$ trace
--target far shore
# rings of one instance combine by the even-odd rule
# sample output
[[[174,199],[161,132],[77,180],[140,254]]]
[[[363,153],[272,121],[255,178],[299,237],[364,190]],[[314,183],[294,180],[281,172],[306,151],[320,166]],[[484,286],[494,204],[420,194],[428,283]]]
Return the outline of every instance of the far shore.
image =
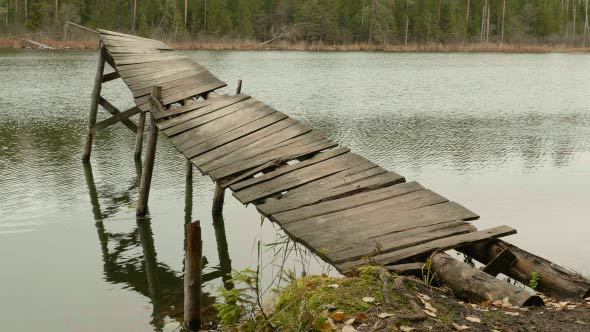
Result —
[[[313,43],[281,41],[276,41],[272,43],[261,43],[257,41],[249,40],[191,41],[176,41],[163,39],[163,41],[177,50],[263,50],[326,51],[358,51],[381,52],[494,52],[517,53],[590,53],[590,46],[582,47],[559,44],[529,44],[485,43],[453,43],[447,44],[439,43],[401,44],[375,44],[363,43],[341,44]],[[66,41],[57,39],[37,39],[34,44],[24,39],[14,38],[0,38],[0,49],[37,49],[42,48],[38,44],[45,45],[52,49],[67,50],[93,50],[98,48],[99,44],[97,39],[73,40]]]

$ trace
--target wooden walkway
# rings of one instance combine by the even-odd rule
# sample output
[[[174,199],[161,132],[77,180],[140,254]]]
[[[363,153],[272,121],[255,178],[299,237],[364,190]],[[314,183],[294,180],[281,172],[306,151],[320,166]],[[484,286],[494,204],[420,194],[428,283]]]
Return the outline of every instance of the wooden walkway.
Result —
[[[131,129],[138,130],[128,116],[149,111],[156,126],[193,165],[224,188],[230,188],[241,203],[253,203],[260,213],[279,225],[292,237],[345,273],[360,265],[372,262],[387,266],[424,257],[432,252],[453,248],[478,241],[514,234],[515,230],[507,226],[478,231],[470,222],[479,218],[477,214],[414,182],[406,182],[403,176],[387,170],[342,146],[331,139],[255,98],[241,93],[234,95],[210,93],[227,85],[207,70],[184,56],[175,54],[169,46],[157,41],[99,29],[105,52],[105,59],[116,71],[103,75],[102,82],[121,77],[132,92],[137,106],[124,112],[115,111],[113,118],[94,125],[94,129],[100,129],[122,120]],[[155,102],[150,103],[150,94],[154,85],[161,88]],[[110,103],[100,97],[100,104],[109,108]]]

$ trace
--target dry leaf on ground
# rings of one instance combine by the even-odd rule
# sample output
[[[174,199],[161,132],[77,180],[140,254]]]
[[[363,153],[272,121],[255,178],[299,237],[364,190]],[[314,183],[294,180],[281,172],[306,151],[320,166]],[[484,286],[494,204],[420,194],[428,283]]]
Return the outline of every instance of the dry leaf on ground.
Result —
[[[477,323],[481,323],[481,319],[477,317],[473,316],[466,316],[465,319],[471,322]]]
[[[344,312],[342,311],[335,311],[331,316],[332,319],[336,322],[342,322],[344,319]]]
[[[506,311],[505,314],[512,316],[519,316],[521,315],[517,312],[512,312]]]
[[[403,325],[401,327],[400,325],[400,330],[404,332],[409,332],[417,329],[412,327],[411,327]]]
[[[435,313],[437,313],[437,309],[433,307],[430,303],[426,302],[424,305],[426,309]]]
[[[326,287],[337,289],[335,288],[337,288],[340,286],[337,284],[331,284]]]
[[[437,317],[436,313],[433,312],[429,310],[425,309],[423,311],[429,316],[433,317]]]
[[[383,319],[386,318],[393,316],[394,316],[394,314],[383,312],[384,313],[380,313],[377,315],[378,317]]]
[[[465,325],[459,325],[455,323],[452,323],[452,324],[455,329],[455,330],[460,331],[466,330],[470,329],[470,327]]]
[[[343,327],[341,331],[344,332],[356,332],[357,330],[351,325],[347,325],[343,326]]]
[[[363,296],[362,301],[366,303],[371,303],[375,302],[375,298],[373,297],[364,297]]]

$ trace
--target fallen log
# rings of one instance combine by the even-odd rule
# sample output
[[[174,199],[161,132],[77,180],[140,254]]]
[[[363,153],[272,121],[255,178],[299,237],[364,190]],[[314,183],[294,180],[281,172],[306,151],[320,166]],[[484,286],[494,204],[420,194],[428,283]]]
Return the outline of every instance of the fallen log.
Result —
[[[54,49],[54,48],[48,45],[43,44],[32,40],[27,38],[20,38],[23,40],[41,49]]]
[[[590,281],[583,277],[567,269],[557,265],[545,259],[528,252],[502,240],[492,240],[490,241],[482,242],[459,248],[457,250],[484,264],[487,264],[494,260],[500,253],[507,249],[516,257],[513,263],[506,266],[500,272],[511,278],[529,286],[532,273],[535,272],[540,276],[536,290],[542,293],[562,299],[578,299],[590,296]]]
[[[436,278],[448,286],[457,296],[468,300],[475,303],[480,303],[486,301],[491,301],[502,300],[507,298],[512,306],[541,306],[545,304],[539,296],[530,294],[524,289],[498,279],[484,272],[465,263],[459,261],[444,253],[436,253],[431,256],[432,268],[436,274]]]

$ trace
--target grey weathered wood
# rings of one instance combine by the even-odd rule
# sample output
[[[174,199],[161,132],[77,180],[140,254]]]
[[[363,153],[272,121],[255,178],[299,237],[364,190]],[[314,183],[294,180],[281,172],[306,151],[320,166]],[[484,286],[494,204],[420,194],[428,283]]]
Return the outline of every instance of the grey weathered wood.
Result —
[[[162,86],[163,91],[192,82],[197,82],[201,80],[202,76],[198,74],[193,75],[177,79],[173,79],[165,83],[160,83],[161,88]],[[133,97],[135,98],[146,95],[150,94],[150,88],[149,87],[145,88],[137,89],[133,90]]]
[[[239,163],[235,163],[215,170],[209,173],[212,178],[216,180],[236,175],[276,159],[283,158],[287,160],[293,159],[324,150],[337,146],[337,143],[329,140],[323,140],[319,141],[315,141],[308,145],[299,145],[297,141],[295,146],[291,146],[287,145],[270,151],[262,155],[247,159]]]
[[[356,166],[360,164],[366,163],[366,159],[352,153],[347,153],[304,167],[282,175],[278,177],[252,186],[236,192],[234,192],[234,196],[244,204],[282,192],[299,186],[312,181],[316,179],[325,177]]]
[[[217,214],[222,213],[223,209],[225,193],[225,189],[220,186],[216,183],[212,206],[212,212],[213,214]]]
[[[284,174],[289,173],[302,168],[318,163],[331,158],[350,152],[349,148],[340,147],[336,149],[327,151],[320,153],[313,157],[304,161],[282,167],[271,172],[266,173],[260,176],[241,181],[232,185],[230,188],[234,191],[242,190],[247,187],[263,182],[268,181]]]
[[[201,154],[197,157],[190,155],[194,163],[198,165],[202,165],[206,163],[234,152],[242,148],[242,147],[262,141],[272,135],[280,132],[288,128],[291,130],[295,129],[299,131],[300,135],[311,130],[311,129],[306,126],[299,123],[295,120],[290,118],[286,118],[283,120],[272,124],[259,130],[256,130],[235,140],[209,151]],[[188,151],[185,153],[189,156]]]
[[[199,107],[186,114],[183,114],[170,119],[165,120],[158,123],[160,129],[164,130],[174,128],[172,127],[178,126],[190,121],[206,115],[226,107],[233,106],[232,110],[236,110],[244,105],[248,105],[254,101],[254,99],[249,99],[250,97],[246,95],[228,96],[230,95],[222,95],[218,97],[206,99],[202,102],[204,107]],[[203,123],[202,120],[196,124]],[[235,104],[241,104],[239,106]]]
[[[262,129],[287,119],[287,116],[283,113],[277,112],[259,119],[223,134],[224,135],[219,136],[214,139],[205,140],[188,149],[183,150],[183,153],[188,157],[192,158],[234,141]]]
[[[152,177],[155,158],[158,133],[158,128],[155,123],[155,119],[150,116],[150,122],[148,138],[146,149],[146,151],[139,190],[139,194],[136,212],[137,216],[142,217],[147,214],[147,209]],[[151,103],[153,108],[162,112],[162,106],[160,102],[160,95],[161,91],[159,87],[154,87],[153,89]]]
[[[345,197],[361,192],[369,191],[393,185],[394,184],[403,182],[404,178],[395,173],[385,172],[353,183],[338,187],[324,190],[318,187],[317,191],[311,190],[285,196],[277,200],[269,201],[257,206],[257,207],[263,214],[270,215],[322,202]],[[425,189],[414,181],[407,184],[413,186],[415,190]]]
[[[242,80],[240,79],[239,78],[236,89],[236,94],[240,94],[241,92],[242,84]]]
[[[226,86],[225,83],[215,79],[209,79],[211,80],[201,81],[181,86],[174,87],[164,91],[163,96],[163,104],[168,105],[179,102],[191,97],[200,96],[219,88]],[[136,99],[136,104],[141,104],[145,102],[147,96],[142,97]],[[181,91],[178,93],[176,92]]]
[[[305,219],[349,209],[368,204],[382,201],[425,189],[416,182],[410,182],[356,194],[352,193],[344,197],[298,208],[272,215],[273,220],[282,224]]]
[[[494,228],[443,238],[407,248],[388,253],[380,254],[370,258],[370,262],[382,265],[388,265],[409,258],[433,252],[437,252],[447,250],[452,248],[467,245],[476,242],[515,234],[516,230],[507,226],[500,226]],[[340,270],[345,272],[349,271],[355,267],[368,263],[369,259],[360,259],[354,261],[346,262],[337,266]]]
[[[443,281],[453,292],[457,296],[464,298],[474,303],[501,300],[507,298],[511,305],[516,306],[541,306],[545,303],[539,296],[530,294],[523,288],[518,287],[493,277],[465,263],[457,261],[447,254],[441,253],[436,253],[431,257],[432,267],[438,279]]]
[[[349,241],[361,238],[369,238],[391,233],[406,231],[431,225],[457,220],[471,220],[479,216],[454,202],[435,203],[446,200],[437,195],[432,195],[427,192],[423,193],[414,192],[405,195],[363,206],[282,225],[284,229],[303,238],[311,245],[315,247],[327,247],[334,241]]]
[[[504,271],[508,271],[510,267],[517,259],[515,255],[507,248],[506,248],[486,265],[482,270],[487,273],[493,276],[497,276],[499,273],[503,273]]]
[[[142,112],[140,112],[137,126],[138,130],[137,129],[136,137],[134,153],[134,157],[136,160],[140,160],[142,152],[143,146],[144,131],[146,118],[146,114]]]
[[[116,117],[112,120],[114,124],[115,123],[120,121],[122,123],[130,130],[135,133],[137,132],[137,126],[133,121],[129,119],[129,116],[139,113],[137,109],[131,108],[127,114],[121,115],[121,113],[118,109],[105,99],[103,97],[99,97],[99,104],[106,110],[111,114]],[[107,124],[109,123],[111,122],[107,122]]]
[[[421,275],[424,266],[424,262],[415,262],[413,263],[405,263],[385,266],[386,269],[396,274],[401,275]]]
[[[569,270],[502,240],[498,239],[462,247],[457,250],[465,253],[484,264],[488,263],[502,251],[508,249],[515,255],[517,259],[504,274],[528,286],[532,272],[538,273],[540,277],[538,284],[537,290],[546,294],[562,299],[575,299],[586,298],[590,296],[590,281],[577,273]]]
[[[185,224],[185,260],[184,283],[184,321],[189,330],[195,331],[200,329],[201,325],[201,292],[202,270],[202,249],[201,230],[199,220],[191,223]]]
[[[88,125],[86,137],[85,142],[83,147],[83,151],[82,160],[85,162],[89,160],[91,153],[93,138],[93,134],[91,130],[92,126],[96,123],[97,114],[102,83],[102,76],[104,71],[105,63],[105,57],[106,49],[101,45],[97,71],[95,75],[95,79],[94,86],[91,99],[91,104],[89,112],[88,121]]]
[[[246,110],[251,110],[260,109],[264,107],[262,103],[254,99],[248,98],[243,99],[236,96],[224,98],[220,97],[214,99],[220,99],[217,102],[187,114],[172,119],[168,121],[164,121],[160,126],[165,134],[170,137],[178,135],[204,124],[236,112],[241,111],[241,113],[234,114],[236,117],[241,115]],[[169,125],[174,124],[174,126]]]
[[[120,76],[119,72],[115,71],[107,74],[104,74],[101,79],[102,83],[104,83],[120,78]]]
[[[460,221],[451,221],[449,222],[421,227],[402,232],[386,234],[381,236],[337,243],[332,247],[324,249],[325,254],[332,262],[339,263],[360,259],[364,257],[369,257],[375,252],[383,254],[417,246],[428,242],[466,233],[475,232],[476,228],[468,222]]]
[[[144,113],[136,106],[122,112],[111,108],[111,114],[115,114],[113,116],[93,125],[91,128],[92,133],[96,133],[98,131],[120,122],[122,122],[132,116],[139,113]],[[135,130],[136,134],[138,131],[138,127],[132,122],[127,122],[126,125],[131,131]]]

